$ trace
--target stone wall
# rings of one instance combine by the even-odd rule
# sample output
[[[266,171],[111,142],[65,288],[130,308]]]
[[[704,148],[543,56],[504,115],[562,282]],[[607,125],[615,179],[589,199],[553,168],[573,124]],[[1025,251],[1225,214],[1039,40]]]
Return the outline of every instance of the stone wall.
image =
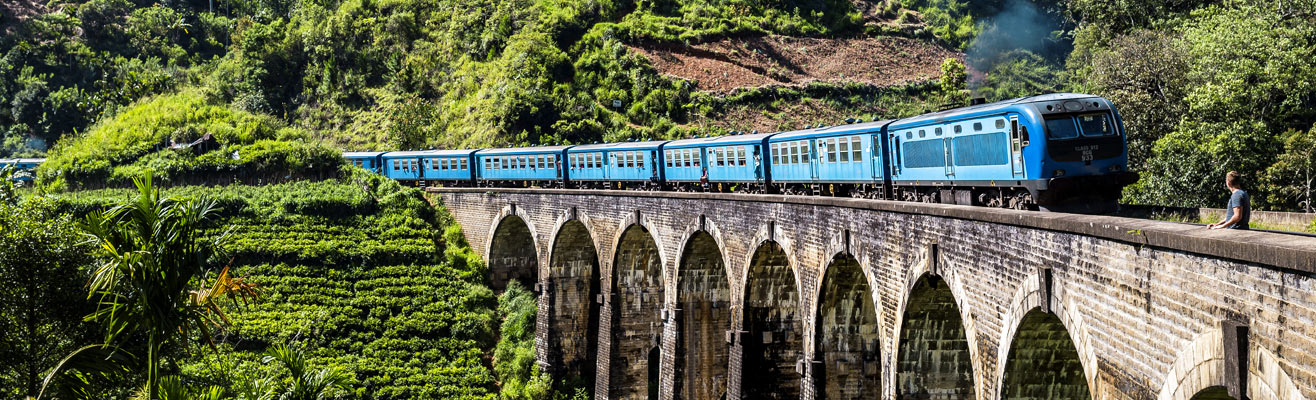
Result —
[[[740,398],[767,384],[799,389],[799,398],[945,398],[1058,397],[1088,393],[1094,398],[1185,399],[1219,386],[1254,399],[1316,398],[1316,239],[1259,232],[1223,232],[1158,221],[820,197],[593,191],[436,189],[492,270],[533,267],[510,256],[507,247],[535,250],[537,280],[584,276],[582,264],[551,263],[555,240],[571,220],[588,230],[598,262],[599,307],[595,398],[718,398]],[[539,334],[540,359],[554,371],[577,367],[544,349],[580,342],[547,317],[564,314],[541,300]],[[779,248],[790,271],[764,268],[754,255],[765,242]],[[526,223],[533,244],[512,235],[490,235],[515,216]],[[792,349],[760,350],[765,331],[779,332]],[[745,366],[762,351],[772,356],[768,366]],[[686,254],[699,245],[705,255],[694,261]],[[764,297],[784,299],[764,312]],[[677,376],[693,367],[709,374]],[[679,354],[699,345],[699,355]],[[701,318],[687,319],[695,307]]]

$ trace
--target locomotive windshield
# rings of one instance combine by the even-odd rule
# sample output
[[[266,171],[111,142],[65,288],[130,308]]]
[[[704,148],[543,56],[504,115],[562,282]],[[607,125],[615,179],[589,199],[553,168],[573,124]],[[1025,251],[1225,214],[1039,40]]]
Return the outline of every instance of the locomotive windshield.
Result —
[[[1092,114],[1080,115],[1075,118],[1081,128],[1083,136],[1088,137],[1107,136],[1115,133],[1114,129],[1108,114],[1102,113]]]
[[[1071,139],[1079,136],[1077,129],[1072,117],[1068,116],[1050,117],[1045,120],[1049,139]]]
[[[1074,116],[1062,116],[1046,117],[1045,122],[1049,139],[1058,140],[1071,139],[1079,137],[1098,137],[1115,135],[1116,131],[1110,115],[1106,113],[1093,113]]]

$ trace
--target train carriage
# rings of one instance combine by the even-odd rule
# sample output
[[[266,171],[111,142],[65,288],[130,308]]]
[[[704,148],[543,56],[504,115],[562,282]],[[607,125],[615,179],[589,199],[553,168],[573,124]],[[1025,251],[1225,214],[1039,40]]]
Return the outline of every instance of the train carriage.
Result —
[[[881,121],[794,131],[773,135],[768,141],[772,182],[778,192],[843,195],[877,198],[882,196],[885,176],[882,153],[882,129],[891,121]]]
[[[896,198],[903,200],[1027,208],[1061,209],[1091,212],[1113,207],[1121,187],[1136,180],[1136,175],[1125,171],[1127,161],[1121,124],[1109,101],[1096,96],[1076,94],[1052,94],[960,108],[897,121],[886,127],[891,158],[891,179]]]
[[[9,178],[13,181],[22,182],[29,182],[33,181],[33,177],[38,166],[46,160],[43,158],[18,158],[14,159],[0,159],[0,168],[7,166],[12,166],[19,171],[25,171],[26,174],[16,175]]]
[[[472,169],[473,156],[478,150],[426,150],[424,151],[405,151],[384,153],[378,156],[382,173],[386,177],[402,181],[412,181],[418,183],[462,186],[471,185],[474,177]]]
[[[381,156],[386,152],[344,152],[343,155],[349,164],[374,172],[378,174],[382,173],[382,168],[383,162]]]
[[[675,140],[662,145],[664,175],[668,183],[681,188],[691,188],[703,179],[706,171],[708,181],[713,190],[721,191],[730,190],[733,186],[754,191],[763,191],[770,180],[769,170],[764,158],[768,139],[773,134],[749,134],[716,137]]]
[[[645,141],[596,144],[575,146],[567,150],[568,177],[574,185],[592,187],[614,187],[618,188],[633,187],[656,189],[660,187],[663,179],[661,168],[657,168],[660,146],[666,141]]]
[[[475,153],[475,165],[478,169],[476,176],[477,183],[484,186],[505,186],[528,187],[532,186],[557,187],[565,183],[568,177],[561,168],[567,151],[572,146],[546,146],[542,147],[487,149]]]

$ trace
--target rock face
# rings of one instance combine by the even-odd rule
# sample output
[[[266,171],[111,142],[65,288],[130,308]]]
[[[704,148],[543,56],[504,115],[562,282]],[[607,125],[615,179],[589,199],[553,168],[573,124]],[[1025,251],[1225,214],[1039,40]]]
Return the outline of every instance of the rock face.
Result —
[[[495,288],[512,279],[536,279],[541,290],[537,344],[541,363],[559,377],[582,377],[598,398],[718,399],[723,398],[828,398],[997,399],[1086,398],[1183,399],[1245,393],[1251,399],[1316,398],[1316,239],[1260,232],[1222,232],[1157,221],[833,198],[678,193],[500,189],[430,189],[439,193],[478,252],[487,257]]]

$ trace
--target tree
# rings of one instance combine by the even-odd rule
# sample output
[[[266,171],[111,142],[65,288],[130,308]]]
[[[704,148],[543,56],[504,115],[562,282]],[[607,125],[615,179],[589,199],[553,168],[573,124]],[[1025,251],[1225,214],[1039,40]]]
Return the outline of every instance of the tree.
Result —
[[[1093,56],[1086,82],[1091,92],[1110,99],[1119,108],[1125,129],[1131,169],[1143,170],[1152,150],[1152,145],[1163,136],[1175,130],[1187,107],[1184,97],[1189,89],[1187,56],[1176,35],[1162,31],[1138,30],[1111,40],[1108,49]]]
[[[944,97],[944,103],[951,104],[958,104],[963,103],[966,99],[968,94],[967,87],[967,74],[965,65],[959,60],[954,58],[946,58],[941,65],[941,76],[939,79],[939,84]]]
[[[1316,206],[1313,202],[1316,198],[1316,125],[1308,131],[1289,131],[1284,141],[1284,152],[1280,154],[1276,163],[1267,168],[1264,180],[1264,185],[1270,204],[1289,209],[1298,209],[1308,213],[1316,212]]]
[[[41,385],[43,372],[80,343],[93,339],[95,328],[81,319],[93,309],[93,304],[80,295],[91,259],[88,255],[90,249],[83,241],[68,215],[59,212],[52,201],[39,197],[30,197],[20,201],[0,203],[0,332],[5,332],[0,337],[0,397],[15,398],[36,395]]]
[[[168,352],[195,335],[208,342],[213,328],[225,325],[228,321],[218,301],[224,296],[245,301],[256,296],[255,286],[230,276],[227,266],[220,269],[209,288],[201,284],[209,273],[228,232],[206,237],[207,229],[215,227],[216,202],[208,199],[162,197],[149,175],[134,180],[139,192],[135,199],[104,212],[91,212],[81,226],[98,247],[96,254],[101,260],[93,272],[89,285],[89,298],[96,298],[99,306],[88,318],[102,324],[105,330],[103,348],[117,347],[135,340],[145,342],[146,390],[148,399],[158,399],[161,379],[160,367]]]

